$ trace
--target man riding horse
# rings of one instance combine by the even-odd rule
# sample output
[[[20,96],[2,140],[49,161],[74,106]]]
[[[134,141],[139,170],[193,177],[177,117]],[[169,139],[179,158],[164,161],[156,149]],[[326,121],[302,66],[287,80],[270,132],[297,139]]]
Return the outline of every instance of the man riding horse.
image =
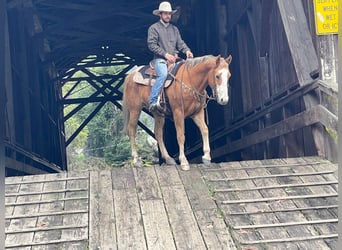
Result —
[[[171,17],[178,10],[172,10],[170,2],[165,1],[160,3],[159,8],[153,11],[153,14],[160,17],[159,21],[151,25],[148,30],[148,35],[147,40],[148,48],[153,52],[154,56],[153,62],[155,71],[157,75],[156,80],[152,88],[149,101],[149,111],[153,113],[155,111],[160,107],[158,97],[162,89],[168,73],[167,67],[167,63],[175,63],[177,56],[177,51],[181,51],[185,54],[187,58],[193,58],[193,54],[189,48],[183,40],[177,27],[170,23]]]
[[[179,31],[176,27],[169,23],[171,16],[175,11],[168,2],[162,2],[157,10],[153,11],[153,15],[160,15],[160,20],[149,28],[148,33],[148,46],[154,54],[154,66],[158,76],[153,85],[138,81],[140,72],[145,66],[138,67],[127,75],[124,82],[123,103],[124,129],[127,133],[130,139],[131,149],[131,154],[134,166],[139,167],[145,165],[139,156],[135,139],[138,120],[142,109],[147,108],[153,113],[154,121],[154,132],[160,151],[160,155],[167,165],[174,165],[178,163],[169,155],[163,140],[163,129],[166,116],[163,112],[159,112],[158,103],[158,98],[168,74],[167,63],[174,63],[177,59],[176,52],[181,51],[189,58],[169,73],[172,74],[172,81],[164,90],[164,96],[170,111],[170,115],[175,125],[179,150],[178,158],[180,165],[180,169],[185,171],[190,169],[190,165],[185,154],[184,146],[185,138],[184,129],[185,127],[184,120],[188,117],[192,119],[199,129],[202,136],[203,148],[202,162],[205,164],[210,164],[211,160],[208,128],[205,122],[205,114],[204,110],[207,100],[215,99],[219,105],[223,105],[227,104],[229,99],[228,91],[229,87],[229,79],[231,75],[229,68],[232,59],[231,55],[225,58],[219,56],[207,55],[195,58],[190,50],[181,37]],[[212,95],[210,98],[206,91],[207,86],[211,88]]]

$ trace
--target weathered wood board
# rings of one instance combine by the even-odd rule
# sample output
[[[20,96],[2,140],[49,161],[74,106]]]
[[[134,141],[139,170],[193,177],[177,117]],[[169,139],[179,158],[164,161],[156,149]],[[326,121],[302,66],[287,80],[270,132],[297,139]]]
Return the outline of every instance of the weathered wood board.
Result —
[[[202,165],[192,165],[190,171],[185,172],[180,170],[175,166],[155,166],[143,168],[125,168],[99,171],[67,172],[58,174],[12,177],[6,178],[6,249],[216,249],[337,249],[337,166],[318,157],[233,162],[213,164],[209,167]]]

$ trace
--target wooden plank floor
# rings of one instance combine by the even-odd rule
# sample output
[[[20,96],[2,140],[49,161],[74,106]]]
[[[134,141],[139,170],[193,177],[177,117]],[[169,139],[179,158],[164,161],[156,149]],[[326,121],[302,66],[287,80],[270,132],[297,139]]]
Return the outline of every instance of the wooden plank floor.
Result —
[[[258,161],[250,161],[226,163],[219,164],[218,168],[201,168],[202,175],[213,193],[217,204],[231,230],[232,236],[236,244],[243,249],[272,249],[276,250],[283,249],[338,249],[337,242],[338,205],[337,166],[325,160],[315,157],[306,158],[281,159]]]
[[[187,172],[180,171],[174,166],[157,166],[142,168],[125,168],[109,170],[74,172],[55,174],[6,178],[6,249],[216,249],[337,249],[337,166],[317,157],[236,162],[213,164],[210,168],[202,165],[192,165],[191,170]]]

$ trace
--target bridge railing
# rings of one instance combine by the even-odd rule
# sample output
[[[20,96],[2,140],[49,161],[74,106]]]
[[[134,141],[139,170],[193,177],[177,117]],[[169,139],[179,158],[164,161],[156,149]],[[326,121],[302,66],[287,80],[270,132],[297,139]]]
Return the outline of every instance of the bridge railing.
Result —
[[[223,161],[247,159],[261,159],[285,157],[293,157],[315,155],[322,156],[333,161],[337,161],[337,92],[327,86],[319,79],[301,87],[289,89],[267,100],[263,105],[243,114],[231,122],[227,128],[212,132],[210,140],[213,161]],[[194,156],[192,160],[199,161],[198,152],[201,148],[201,142],[189,148],[186,152],[190,159],[192,154]],[[310,107],[306,107],[304,100],[305,96],[313,96],[317,103]]]

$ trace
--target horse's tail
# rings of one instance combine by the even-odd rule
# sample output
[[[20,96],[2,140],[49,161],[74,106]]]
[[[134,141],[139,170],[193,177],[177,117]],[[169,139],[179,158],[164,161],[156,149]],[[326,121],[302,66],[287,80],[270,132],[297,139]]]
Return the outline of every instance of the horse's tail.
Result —
[[[123,121],[124,121],[123,126],[123,130],[122,132],[127,135],[128,133],[127,129],[128,123],[130,116],[130,114],[128,108],[128,101],[126,96],[128,81],[128,74],[124,82],[124,87],[122,103]]]

